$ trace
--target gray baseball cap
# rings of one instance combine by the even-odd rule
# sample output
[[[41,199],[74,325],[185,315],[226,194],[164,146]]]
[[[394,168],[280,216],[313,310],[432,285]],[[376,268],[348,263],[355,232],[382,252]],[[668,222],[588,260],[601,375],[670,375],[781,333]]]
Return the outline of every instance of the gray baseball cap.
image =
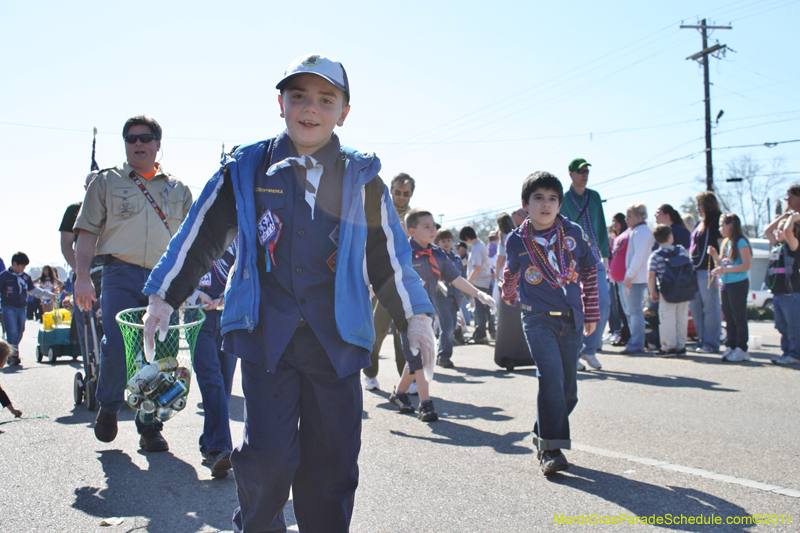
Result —
[[[287,81],[294,76],[307,73],[316,75],[323,78],[339,89],[345,92],[349,101],[350,93],[348,78],[345,70],[342,64],[335,59],[317,54],[311,55],[304,55],[292,61],[287,68],[283,77],[276,86],[277,90],[282,90]]]

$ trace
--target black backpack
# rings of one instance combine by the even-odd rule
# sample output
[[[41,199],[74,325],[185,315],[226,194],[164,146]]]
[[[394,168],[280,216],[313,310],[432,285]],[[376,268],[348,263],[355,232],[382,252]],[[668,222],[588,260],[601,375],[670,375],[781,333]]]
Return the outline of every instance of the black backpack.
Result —
[[[657,252],[664,256],[665,262],[664,272],[659,280],[659,289],[660,297],[666,301],[672,303],[677,303],[691,301],[695,296],[698,290],[697,279],[695,271],[690,258],[680,253],[679,245],[676,245],[674,249],[668,252],[662,251]]]
[[[794,254],[785,242],[781,242],[772,247],[769,261],[765,277],[765,284],[773,294],[785,294],[793,292],[791,278],[794,262]]]

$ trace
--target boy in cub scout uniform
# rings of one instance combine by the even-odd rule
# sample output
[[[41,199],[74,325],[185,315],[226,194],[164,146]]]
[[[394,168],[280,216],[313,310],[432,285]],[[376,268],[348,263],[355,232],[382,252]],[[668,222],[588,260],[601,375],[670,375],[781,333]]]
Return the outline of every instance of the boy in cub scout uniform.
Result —
[[[77,268],[74,293],[76,302],[83,310],[91,310],[95,295],[95,288],[90,276],[90,269],[94,255],[103,256],[101,307],[104,336],[101,343],[100,364],[97,388],[99,407],[94,429],[96,438],[104,442],[112,442],[117,434],[117,414],[124,402],[124,392],[127,381],[127,369],[123,338],[115,317],[122,310],[146,305],[147,300],[142,291],[145,282],[187,214],[192,203],[191,190],[165,171],[155,160],[161,146],[162,128],[152,117],[136,116],[127,120],[123,128],[127,161],[118,167],[101,170],[88,187],[73,230],[78,234],[75,252]],[[161,434],[162,424],[143,424],[137,416],[136,426],[140,435],[140,447],[152,452],[168,450],[168,444]]]
[[[582,338],[591,334],[600,318],[597,289],[597,260],[582,228],[559,213],[563,199],[563,189],[558,178],[547,172],[534,172],[523,182],[522,205],[529,218],[509,235],[506,245],[507,257],[503,275],[502,297],[510,306],[518,302],[522,310],[523,328],[529,348],[538,370],[537,420],[533,430],[533,442],[537,449],[542,471],[547,476],[570,466],[561,450],[570,448],[569,415],[577,403],[577,364]]]
[[[362,406],[359,370],[368,365],[374,334],[369,284],[400,330],[406,332],[411,349],[419,349],[426,364],[434,364],[435,344],[429,315],[435,312],[411,263],[411,252],[387,188],[378,175],[379,159],[341,146],[333,127],[342,126],[349,112],[350,88],[344,68],[338,61],[319,55],[305,55],[292,62],[278,84],[280,111],[287,128],[276,137],[239,148],[222,158],[222,168],[207,184],[185,222],[149,279],[144,292],[151,296],[145,321],[146,354],[151,352],[156,328],[164,335],[171,311],[193,291],[200,279],[238,234],[239,256],[229,275],[221,321],[225,351],[240,358],[245,401],[245,437],[231,455],[241,506],[234,512],[233,529],[237,532],[286,531],[283,509],[292,488],[294,508],[300,530],[307,532],[347,532],[350,523],[358,477]]]

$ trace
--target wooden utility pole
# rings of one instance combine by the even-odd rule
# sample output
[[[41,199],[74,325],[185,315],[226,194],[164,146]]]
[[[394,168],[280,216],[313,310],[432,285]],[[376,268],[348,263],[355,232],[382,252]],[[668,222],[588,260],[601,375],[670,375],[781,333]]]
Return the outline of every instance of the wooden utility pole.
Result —
[[[726,45],[716,45],[709,48],[707,42],[707,30],[722,29],[732,29],[732,26],[707,26],[706,19],[703,19],[700,25],[680,25],[681,29],[689,28],[701,30],[703,47],[701,51],[685,59],[690,60],[698,60],[703,64],[704,70],[705,122],[706,154],[706,185],[708,191],[713,191],[713,172],[711,139],[711,120],[710,97],[710,89],[708,61],[708,56],[720,50],[724,50]]]

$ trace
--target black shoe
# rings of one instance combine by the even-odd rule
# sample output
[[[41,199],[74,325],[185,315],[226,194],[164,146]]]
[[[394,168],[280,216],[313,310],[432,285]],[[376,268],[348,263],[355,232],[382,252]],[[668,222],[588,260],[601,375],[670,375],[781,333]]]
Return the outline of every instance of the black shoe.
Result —
[[[17,356],[9,356],[8,359],[8,365],[11,366],[21,366],[21,361],[19,357]]]
[[[411,414],[415,412],[415,409],[411,403],[408,394],[403,392],[397,392],[396,388],[392,393],[389,398],[389,402],[395,404],[399,409],[400,413]]]
[[[686,354],[686,348],[684,347],[675,351],[676,355],[681,356],[685,356]]]
[[[438,416],[435,410],[432,400],[428,400],[420,403],[419,410],[417,415],[420,420],[426,422],[432,422],[438,420]]]
[[[478,339],[473,338],[468,340],[468,344],[482,344],[484,345],[489,344],[489,340],[487,337],[483,337]]]
[[[627,345],[628,339],[621,339],[617,341],[610,343],[611,345],[616,347],[623,346]]]
[[[544,475],[550,475],[560,471],[568,470],[569,464],[560,449],[558,450],[554,450],[540,451],[538,454],[542,471]]]
[[[437,365],[442,367],[445,368],[452,368],[455,366],[449,358],[438,358],[437,361]]]
[[[141,433],[139,444],[141,448],[149,452],[169,451],[169,446],[167,442],[161,434],[161,431],[157,429],[147,429]]]
[[[104,442],[111,442],[116,438],[118,430],[117,421],[117,414],[108,412],[101,407],[100,407],[95,421],[94,430],[95,435],[98,440]]]
[[[230,451],[220,451],[216,452],[203,453],[203,464],[210,467],[212,477],[219,478],[226,477],[232,467],[230,459],[231,453]]]

